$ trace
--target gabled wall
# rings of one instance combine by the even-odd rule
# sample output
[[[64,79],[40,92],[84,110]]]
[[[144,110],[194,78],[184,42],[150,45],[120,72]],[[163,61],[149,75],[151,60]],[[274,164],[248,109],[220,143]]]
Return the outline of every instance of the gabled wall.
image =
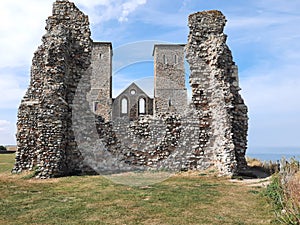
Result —
[[[126,117],[130,119],[131,120],[136,120],[141,115],[153,115],[153,99],[151,98],[141,89],[134,83],[133,83],[128,87],[119,95],[113,100],[112,109],[112,118],[113,120],[120,117]],[[141,112],[140,108],[141,106],[140,102],[143,98],[145,102],[144,113],[139,113]],[[122,100],[124,101],[123,105],[127,104],[126,110],[122,112]]]

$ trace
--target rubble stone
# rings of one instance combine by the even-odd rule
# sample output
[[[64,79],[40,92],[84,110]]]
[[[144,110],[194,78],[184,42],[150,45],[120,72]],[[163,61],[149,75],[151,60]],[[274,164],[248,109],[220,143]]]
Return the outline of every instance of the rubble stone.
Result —
[[[42,39],[42,44],[34,54],[31,70],[31,79],[29,87],[19,106],[17,128],[17,143],[16,162],[12,172],[21,172],[22,170],[35,169],[37,177],[46,178],[70,174],[80,170],[82,160],[75,141],[72,128],[72,104],[77,86],[82,76],[90,65],[91,52],[92,42],[90,38],[90,33],[88,17],[81,12],[74,4],[66,0],[60,0],[53,4],[52,16],[47,19],[46,32]]]
[[[226,21],[225,16],[219,11],[214,10],[195,13],[189,16],[189,24],[190,32],[186,49],[186,57],[191,69],[190,80],[190,84],[192,88],[192,102],[199,113],[199,119],[201,132],[199,138],[200,142],[199,151],[211,154],[211,158],[222,173],[229,174],[242,169],[246,166],[245,154],[247,143],[247,131],[248,125],[247,108],[239,92],[237,67],[233,61],[231,52],[226,44],[226,36],[223,31]]]

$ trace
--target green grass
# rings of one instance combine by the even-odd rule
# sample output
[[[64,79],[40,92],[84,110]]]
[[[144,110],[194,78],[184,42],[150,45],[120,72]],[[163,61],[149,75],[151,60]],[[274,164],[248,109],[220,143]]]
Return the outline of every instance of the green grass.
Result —
[[[13,165],[13,155],[0,155],[0,224],[12,224],[16,225],[37,224],[47,225],[56,224],[155,224],[178,224],[182,225],[189,224],[269,224],[274,218],[271,207],[259,194],[262,188],[249,187],[239,184],[232,184],[225,179],[210,175],[191,173],[179,174],[171,177],[163,182],[143,187],[132,187],[114,183],[100,176],[77,176],[52,179],[48,180],[24,179],[25,174],[11,176],[10,171]]]
[[[0,173],[4,172],[9,171],[12,169],[14,161],[15,154],[0,154]]]

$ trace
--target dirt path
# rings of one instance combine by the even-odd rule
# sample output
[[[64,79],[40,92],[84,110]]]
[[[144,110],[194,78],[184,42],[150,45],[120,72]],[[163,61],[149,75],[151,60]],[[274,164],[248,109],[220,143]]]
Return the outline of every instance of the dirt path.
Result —
[[[231,182],[236,183],[244,184],[245,185],[255,187],[266,187],[269,183],[270,185],[270,179],[271,175],[270,174],[265,172],[262,168],[258,167],[250,167],[242,174],[241,179],[234,179],[230,180]]]
[[[240,180],[236,179],[231,179],[230,182],[239,184],[253,187],[267,187],[268,184],[270,184],[270,177],[266,177],[268,178],[261,178],[245,179]]]

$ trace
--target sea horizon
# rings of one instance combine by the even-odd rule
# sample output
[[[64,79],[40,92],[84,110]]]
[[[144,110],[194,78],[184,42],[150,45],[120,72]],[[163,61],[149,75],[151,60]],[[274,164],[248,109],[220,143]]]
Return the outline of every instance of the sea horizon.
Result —
[[[297,160],[300,160],[300,148],[296,147],[264,147],[258,146],[260,147],[249,147],[247,151],[246,152],[246,157],[255,158],[264,161],[276,161],[280,160],[284,158],[287,160],[294,158]]]

